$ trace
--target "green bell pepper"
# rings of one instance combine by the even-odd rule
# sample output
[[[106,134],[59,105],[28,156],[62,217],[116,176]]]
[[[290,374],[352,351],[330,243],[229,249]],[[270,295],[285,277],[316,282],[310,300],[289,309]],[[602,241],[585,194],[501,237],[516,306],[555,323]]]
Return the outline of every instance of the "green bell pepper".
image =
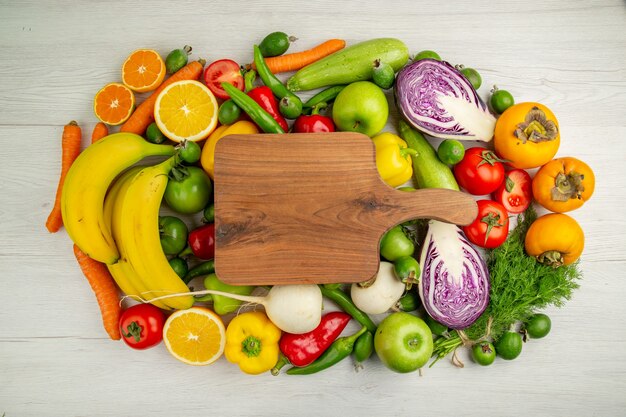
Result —
[[[239,286],[227,284],[221,281],[214,272],[205,277],[204,281],[204,285],[207,290],[212,290],[230,293],[240,295],[250,295],[256,287],[252,286]],[[196,301],[208,301],[212,300],[213,304],[213,310],[219,315],[225,315],[236,311],[241,306],[242,302],[225,296],[217,295],[204,295],[206,296],[196,297]]]

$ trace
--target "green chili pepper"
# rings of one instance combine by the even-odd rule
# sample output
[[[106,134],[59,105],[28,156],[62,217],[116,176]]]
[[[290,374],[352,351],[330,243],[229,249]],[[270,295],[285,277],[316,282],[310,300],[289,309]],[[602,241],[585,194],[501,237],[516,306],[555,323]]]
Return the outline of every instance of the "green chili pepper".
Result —
[[[212,273],[215,271],[214,264],[214,260],[209,260],[199,264],[191,269],[185,276],[183,280],[187,283],[196,277],[200,276],[204,276]]]
[[[368,359],[372,354],[374,350],[374,336],[372,332],[368,331],[360,336],[356,341],[354,347],[354,357],[357,363],[357,368],[362,367],[361,363]]]
[[[339,288],[333,289],[328,289],[323,284],[320,288],[323,295],[335,303],[342,309],[349,314],[362,325],[366,327],[368,331],[375,333],[377,328],[376,324],[370,319],[368,315],[356,307],[348,295]]]
[[[251,98],[243,92],[229,83],[221,83],[222,87],[234,102],[245,112],[249,115],[253,122],[254,122],[266,133],[285,133],[276,120],[257,103]]]
[[[328,283],[323,285],[326,289],[333,290],[338,289],[343,285],[340,283]]]
[[[290,91],[269,69],[258,46],[254,44],[254,61],[258,74],[265,85],[271,89],[274,94],[282,101],[283,98],[288,97],[290,104],[287,114],[282,113],[282,105],[281,108],[281,112],[285,117],[293,119],[300,115],[302,111],[302,102],[299,97]]]
[[[337,338],[331,345],[319,358],[309,365],[302,367],[293,367],[285,372],[289,375],[309,375],[326,369],[334,365],[347,357],[353,352],[355,343],[359,337],[367,331],[367,327],[364,326],[356,333],[350,336]]]
[[[329,103],[336,98],[339,93],[345,88],[345,85],[336,85],[338,86],[333,86],[326,89],[316,94],[304,103],[303,106],[305,108],[311,108],[316,105],[322,102]]]

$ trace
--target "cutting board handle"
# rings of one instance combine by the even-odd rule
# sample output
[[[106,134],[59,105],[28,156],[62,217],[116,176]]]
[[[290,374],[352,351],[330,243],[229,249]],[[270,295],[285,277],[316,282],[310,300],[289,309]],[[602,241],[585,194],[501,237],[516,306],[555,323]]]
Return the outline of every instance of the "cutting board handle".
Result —
[[[447,189],[421,189],[413,191],[400,191],[388,187],[388,191],[380,195],[372,195],[364,198],[362,202],[366,213],[372,218],[368,219],[375,224],[379,224],[385,230],[395,225],[412,219],[423,218],[438,220],[443,222],[464,225],[470,224],[476,217],[478,213],[477,205],[473,197],[465,193]]]

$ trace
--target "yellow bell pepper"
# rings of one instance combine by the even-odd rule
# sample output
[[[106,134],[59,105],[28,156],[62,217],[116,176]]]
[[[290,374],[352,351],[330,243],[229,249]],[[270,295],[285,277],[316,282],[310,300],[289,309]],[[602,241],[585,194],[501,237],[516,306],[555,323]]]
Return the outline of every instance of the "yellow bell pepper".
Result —
[[[411,155],[415,155],[417,153],[414,149],[408,148],[406,142],[398,136],[390,133],[382,133],[372,139],[376,149],[376,163],[378,171],[382,179],[389,185],[394,188],[403,184],[411,178],[413,172]]]
[[[242,371],[249,374],[260,374],[273,368],[279,357],[279,342],[281,335],[281,330],[271,322],[265,313],[258,311],[239,314],[231,320],[226,331],[226,341],[224,353],[227,360],[232,363],[238,364]]]
[[[215,148],[218,141],[223,137],[233,134],[253,134],[260,133],[256,125],[250,121],[242,120],[230,125],[222,125],[215,129],[208,138],[203,146],[200,162],[203,169],[213,180],[214,176],[214,164]]]

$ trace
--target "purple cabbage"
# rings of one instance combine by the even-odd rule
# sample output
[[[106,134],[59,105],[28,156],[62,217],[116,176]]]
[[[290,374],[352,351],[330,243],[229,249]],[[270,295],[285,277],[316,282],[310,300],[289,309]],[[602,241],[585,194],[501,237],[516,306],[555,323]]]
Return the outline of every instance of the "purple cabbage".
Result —
[[[485,261],[464,236],[460,228],[455,225],[431,220],[420,259],[421,271],[421,277],[419,283],[419,294],[426,311],[433,319],[453,329],[462,329],[467,327],[477,320],[486,308],[489,301],[489,291],[490,287],[489,274]]]
[[[431,136],[446,139],[490,141],[493,136],[496,120],[474,89],[471,84],[460,72],[447,62],[430,59],[422,59],[405,66],[396,75],[395,93],[396,105],[404,119],[415,128]]]

